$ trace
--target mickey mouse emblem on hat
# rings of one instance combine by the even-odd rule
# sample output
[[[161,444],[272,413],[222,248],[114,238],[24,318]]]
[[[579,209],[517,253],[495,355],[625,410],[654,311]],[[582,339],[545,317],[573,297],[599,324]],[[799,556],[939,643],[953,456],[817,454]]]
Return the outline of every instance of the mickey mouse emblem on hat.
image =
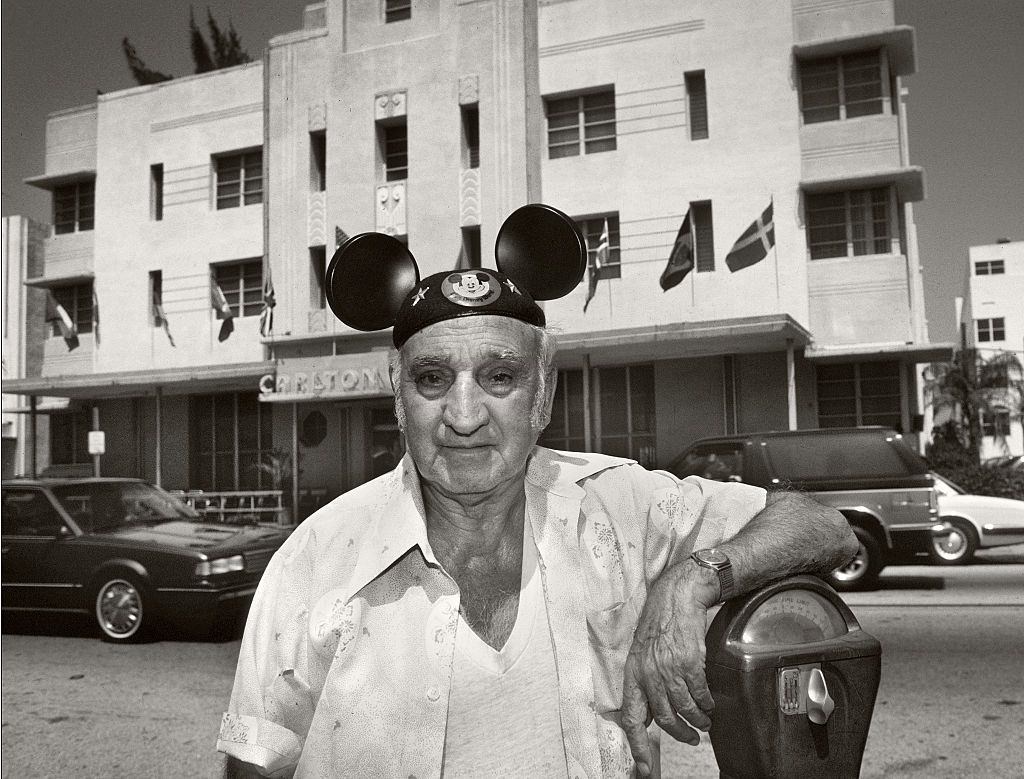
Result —
[[[518,209],[506,219],[499,231],[495,247],[497,271],[481,268],[468,271],[444,271],[421,280],[415,258],[399,240],[379,233],[362,233],[351,238],[335,251],[326,273],[326,300],[341,322],[357,330],[374,331],[394,326],[393,342],[399,349],[412,334],[434,323],[463,316],[486,315],[508,316],[542,327],[545,323],[544,313],[535,300],[553,300],[569,294],[581,281],[587,265],[586,245],[573,220],[558,209],[542,204],[529,204]]]

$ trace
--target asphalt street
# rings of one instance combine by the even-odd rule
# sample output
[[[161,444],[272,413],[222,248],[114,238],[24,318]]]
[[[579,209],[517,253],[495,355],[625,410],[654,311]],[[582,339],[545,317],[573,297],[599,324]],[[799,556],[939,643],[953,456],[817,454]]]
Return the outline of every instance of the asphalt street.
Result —
[[[1024,545],[1001,551],[982,552],[983,563],[953,569],[917,566],[887,568],[879,590],[846,596],[864,629],[880,639],[883,649],[883,675],[863,763],[862,777],[1024,777]],[[238,641],[196,643],[166,640],[135,646],[114,646],[92,638],[85,620],[52,621],[46,628],[5,619],[2,643],[2,777],[219,777],[221,764],[213,748],[221,712],[230,691]],[[717,777],[718,771],[709,742],[693,748],[671,742],[663,744],[663,776]]]

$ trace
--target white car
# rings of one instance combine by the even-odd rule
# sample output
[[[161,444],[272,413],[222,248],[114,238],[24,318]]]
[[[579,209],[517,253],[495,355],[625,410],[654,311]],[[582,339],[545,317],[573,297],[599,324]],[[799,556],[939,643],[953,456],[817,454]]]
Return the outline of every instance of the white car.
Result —
[[[934,535],[932,558],[937,564],[946,565],[964,564],[971,560],[976,549],[1024,543],[1024,501],[1004,498],[966,494],[962,488],[933,471],[939,506],[940,519],[949,525],[948,532]]]

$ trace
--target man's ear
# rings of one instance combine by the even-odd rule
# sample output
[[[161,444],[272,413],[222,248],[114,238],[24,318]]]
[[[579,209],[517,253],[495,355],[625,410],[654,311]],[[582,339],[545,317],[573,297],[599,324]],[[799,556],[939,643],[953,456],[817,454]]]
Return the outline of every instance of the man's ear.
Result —
[[[557,387],[558,373],[558,369],[552,366],[547,372],[545,379],[545,394],[540,422],[540,430],[544,430],[550,422],[554,399]]]

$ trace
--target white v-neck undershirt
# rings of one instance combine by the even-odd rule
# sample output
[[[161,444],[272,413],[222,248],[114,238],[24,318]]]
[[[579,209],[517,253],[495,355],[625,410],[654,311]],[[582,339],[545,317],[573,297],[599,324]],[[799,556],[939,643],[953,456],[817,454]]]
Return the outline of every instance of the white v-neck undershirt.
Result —
[[[493,648],[476,635],[460,615],[457,627],[442,774],[448,777],[511,776],[565,776],[567,772],[558,703],[558,681],[535,545],[526,519],[524,530],[523,558],[518,611],[513,629],[500,651]]]

